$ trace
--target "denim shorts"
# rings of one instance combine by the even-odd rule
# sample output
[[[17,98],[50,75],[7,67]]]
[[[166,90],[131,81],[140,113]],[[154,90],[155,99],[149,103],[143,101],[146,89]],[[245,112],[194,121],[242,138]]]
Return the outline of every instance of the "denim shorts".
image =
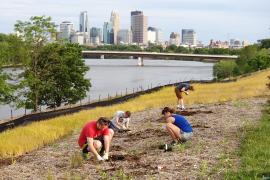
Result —
[[[183,132],[182,135],[184,140],[188,140],[191,139],[192,135],[193,137],[193,132],[190,132],[186,133],[188,132]]]

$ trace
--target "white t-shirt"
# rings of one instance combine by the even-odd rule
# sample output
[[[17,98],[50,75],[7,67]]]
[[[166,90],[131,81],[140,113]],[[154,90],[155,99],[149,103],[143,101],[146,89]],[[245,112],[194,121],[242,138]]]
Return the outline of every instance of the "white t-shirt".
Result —
[[[115,114],[115,115],[111,121],[114,125],[121,129],[127,129],[129,125],[130,118],[125,118],[125,112],[123,111],[117,111]],[[117,123],[117,119],[118,119],[118,123],[122,125],[120,127]]]

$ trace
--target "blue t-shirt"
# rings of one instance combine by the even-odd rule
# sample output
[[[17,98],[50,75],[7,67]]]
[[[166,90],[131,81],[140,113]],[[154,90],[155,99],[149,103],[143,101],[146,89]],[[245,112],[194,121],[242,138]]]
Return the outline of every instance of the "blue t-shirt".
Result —
[[[192,128],[188,121],[182,116],[180,115],[174,114],[171,116],[175,118],[175,122],[173,124],[180,128],[183,132],[190,133],[188,132],[193,132]]]
[[[190,84],[186,83],[180,83],[177,87],[180,91],[183,87],[184,88],[186,89],[183,91],[185,91],[189,90],[190,86]]]

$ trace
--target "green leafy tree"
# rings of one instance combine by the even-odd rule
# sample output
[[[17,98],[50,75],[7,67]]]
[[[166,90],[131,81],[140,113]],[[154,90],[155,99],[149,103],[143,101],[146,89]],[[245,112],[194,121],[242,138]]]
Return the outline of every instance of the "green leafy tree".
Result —
[[[51,17],[39,16],[30,17],[30,21],[24,21],[26,22],[18,21],[15,25],[15,31],[19,33],[21,37],[27,45],[27,49],[29,54],[29,59],[24,63],[25,67],[24,81],[21,83],[21,87],[23,86],[27,87],[29,91],[26,95],[27,99],[25,101],[26,108],[32,109],[36,112],[38,110],[39,102],[38,103],[41,89],[43,89],[41,81],[42,74],[37,70],[39,70],[37,65],[39,61],[38,57],[40,52],[45,44],[52,40],[55,35],[56,29],[55,23],[51,22]],[[22,105],[20,102],[18,106]]]
[[[40,53],[38,59],[41,61],[38,61],[37,66],[38,70],[42,75],[40,78],[41,87],[39,99],[39,104],[48,106],[49,107],[58,107],[65,103],[75,103],[84,98],[91,85],[89,80],[85,79],[84,76],[89,69],[84,63],[81,57],[81,49],[80,45],[67,43],[65,44],[53,43],[45,46]]]
[[[261,48],[269,49],[270,47],[270,39],[265,39],[261,41],[260,49]]]
[[[236,64],[235,61],[221,61],[217,63],[216,63],[213,68],[213,72],[215,77],[218,79],[223,79],[228,77],[232,77],[234,74],[234,69],[236,68]]]

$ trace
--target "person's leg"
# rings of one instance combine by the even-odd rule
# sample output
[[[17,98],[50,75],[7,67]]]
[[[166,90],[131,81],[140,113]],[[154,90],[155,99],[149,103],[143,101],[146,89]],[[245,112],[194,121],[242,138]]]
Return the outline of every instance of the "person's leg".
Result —
[[[184,101],[182,96],[181,94],[181,98],[179,100],[180,103],[179,104],[181,105],[181,109],[185,109],[184,105]]]
[[[180,105],[181,93],[178,88],[175,88],[175,92],[177,99],[177,108],[178,108],[182,107]]]
[[[105,153],[109,153],[109,151],[111,139],[110,135],[105,135],[104,137],[103,135],[104,141],[104,143]]]
[[[95,149],[98,151],[102,148],[102,142],[99,140],[94,140],[93,144]]]
[[[110,142],[111,142],[114,135],[114,130],[113,129],[109,129],[110,133],[109,135],[110,137]]]
[[[168,132],[172,138],[173,140],[177,142],[181,137],[180,129],[178,127],[171,123],[167,123],[166,126],[166,128]]]

